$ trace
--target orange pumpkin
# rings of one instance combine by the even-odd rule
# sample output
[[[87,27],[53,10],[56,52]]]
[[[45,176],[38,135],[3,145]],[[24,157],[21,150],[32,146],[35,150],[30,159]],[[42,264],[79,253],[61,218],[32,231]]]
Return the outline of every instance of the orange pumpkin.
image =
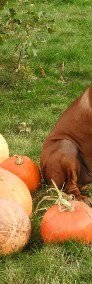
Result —
[[[25,183],[18,177],[12,173],[2,168],[0,168],[0,199],[14,200],[18,202],[22,207],[24,209],[28,216],[30,216],[32,211],[32,198],[30,193]]]
[[[2,135],[1,133],[0,136],[0,164],[2,162],[9,157],[9,150],[8,145],[5,139]]]
[[[88,205],[83,202],[75,201],[73,201],[74,210],[73,211],[69,211],[64,208],[63,209],[62,205],[59,211],[59,207],[57,204],[50,207],[44,215],[41,224],[41,236],[45,243],[61,243],[62,241],[69,240],[78,240],[83,241],[87,243],[91,243],[92,241],[92,209]]]
[[[5,169],[10,171],[11,172],[15,174],[24,181],[31,192],[32,192],[38,189],[40,185],[41,181],[41,176],[40,171],[37,164],[31,159],[29,157],[25,156],[14,156],[7,159],[3,162],[1,163],[1,167],[5,168]]]
[[[0,199],[0,255],[4,255],[12,253],[20,250],[28,243],[31,231],[31,223],[28,216],[27,215],[23,209],[17,202],[8,200]]]

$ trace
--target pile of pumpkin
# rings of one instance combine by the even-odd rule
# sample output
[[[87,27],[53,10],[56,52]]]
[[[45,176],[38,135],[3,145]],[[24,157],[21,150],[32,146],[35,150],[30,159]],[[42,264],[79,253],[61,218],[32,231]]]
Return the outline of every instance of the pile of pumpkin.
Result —
[[[31,231],[31,219],[30,219],[32,211],[32,201],[31,192],[35,191],[40,186],[41,178],[40,171],[37,164],[33,160],[28,157],[24,156],[15,156],[9,157],[9,150],[8,145],[4,137],[0,133],[0,255],[8,254],[19,250],[23,248],[28,242],[30,237]]]
[[[28,157],[24,156],[15,156],[9,157],[9,150],[8,145],[4,137],[0,133],[0,255],[3,255],[18,251],[24,247],[28,242],[30,238],[31,232],[31,224],[32,202],[32,198],[31,193],[35,191],[40,187],[41,181],[41,177],[40,170],[37,164],[33,160]],[[86,243],[92,243],[92,209],[88,205],[81,201],[71,200],[64,198],[63,192],[58,189],[54,182],[52,181],[54,185],[54,190],[57,191],[58,197],[54,205],[48,208],[42,219],[41,226],[40,230],[42,238],[45,243],[60,243],[66,240],[76,240],[83,241]],[[45,197],[39,202],[38,207],[41,202],[45,200]],[[52,200],[51,196],[48,197]],[[46,196],[46,201],[48,198]]]

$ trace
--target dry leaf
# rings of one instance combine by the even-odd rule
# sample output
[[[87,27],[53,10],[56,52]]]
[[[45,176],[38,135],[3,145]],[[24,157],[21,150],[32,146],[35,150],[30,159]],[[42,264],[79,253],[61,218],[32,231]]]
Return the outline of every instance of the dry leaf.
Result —
[[[62,73],[64,74],[64,60],[61,66]]]
[[[62,82],[60,81],[65,82],[63,75],[61,75],[58,81],[58,82]]]
[[[20,69],[20,63],[19,61],[17,68],[15,68],[15,72],[18,73]]]
[[[36,49],[32,48],[33,53],[35,57],[37,57],[38,49]]]
[[[47,29],[49,33],[52,33],[57,32],[56,28],[54,26],[50,27],[47,26]]]
[[[39,66],[40,70],[40,73],[41,77],[46,77],[46,74],[42,66],[42,65]]]
[[[21,122],[19,126],[18,127],[19,132],[21,133],[22,132],[27,133],[31,133],[31,127],[28,126],[26,122]]]
[[[62,64],[60,64],[60,74],[61,72],[60,77],[58,82],[65,82],[64,73],[64,69],[65,65],[64,64],[64,60]]]

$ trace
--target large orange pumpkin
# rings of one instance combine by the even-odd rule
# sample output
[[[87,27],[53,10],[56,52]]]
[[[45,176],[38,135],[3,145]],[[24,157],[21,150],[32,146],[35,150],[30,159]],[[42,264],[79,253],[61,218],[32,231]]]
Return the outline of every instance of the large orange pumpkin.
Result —
[[[0,199],[0,255],[4,255],[9,254],[13,252],[19,251],[21,249],[28,243],[31,231],[31,223],[28,216],[27,215],[23,209],[17,202],[8,200]]]
[[[41,181],[41,176],[39,168],[37,164],[33,160],[26,156],[13,156],[7,159],[3,162],[1,163],[1,167],[2,167],[17,175],[19,177],[24,181],[31,192],[32,192],[38,189],[40,185]]]
[[[25,183],[18,177],[12,173],[2,168],[0,168],[0,199],[14,200],[18,202],[23,208],[29,217],[31,215],[32,209],[32,198],[30,193]]]
[[[1,133],[0,135],[0,163],[9,157],[9,150],[8,145],[5,139],[2,135]]]
[[[44,215],[41,224],[41,236],[45,243],[61,243],[62,241],[69,240],[78,240],[83,241],[87,243],[91,243],[92,241],[92,208],[91,208],[86,204],[84,202],[74,201],[74,209],[73,211],[69,211],[61,206],[61,210],[59,210],[59,206],[57,204],[50,207]]]

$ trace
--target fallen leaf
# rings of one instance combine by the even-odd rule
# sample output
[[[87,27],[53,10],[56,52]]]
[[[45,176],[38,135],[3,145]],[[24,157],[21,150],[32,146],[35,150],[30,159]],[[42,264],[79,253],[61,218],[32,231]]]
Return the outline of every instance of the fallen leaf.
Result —
[[[35,57],[37,57],[38,49],[36,49],[32,48],[33,53]]]
[[[40,76],[42,77],[46,77],[46,74],[43,67],[42,66],[42,65],[39,66],[40,70]]]
[[[58,81],[58,82],[62,82],[60,81],[65,82],[64,76],[62,75],[61,75]]]
[[[31,126],[29,127],[26,122],[21,122],[19,126],[18,127],[19,132],[22,133],[20,132],[27,133],[31,133]]]
[[[61,75],[60,73],[60,77],[58,82],[62,82],[60,81],[65,82],[65,78],[63,77],[65,77],[64,72],[65,69],[64,60],[63,63],[59,65]]]
[[[49,33],[52,33],[57,32],[56,28],[54,26],[50,27],[47,26],[47,29]]]

